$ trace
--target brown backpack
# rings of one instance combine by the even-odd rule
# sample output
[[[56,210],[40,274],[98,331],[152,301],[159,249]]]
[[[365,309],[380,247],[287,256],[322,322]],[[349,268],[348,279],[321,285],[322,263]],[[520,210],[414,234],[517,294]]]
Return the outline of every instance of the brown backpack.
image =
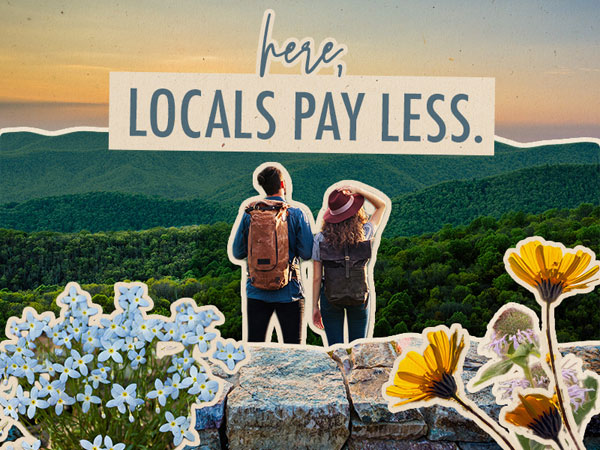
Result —
[[[355,246],[345,247],[337,250],[324,240],[320,244],[320,254],[325,275],[323,280],[325,295],[329,303],[337,307],[363,305],[367,299],[368,289],[366,265],[372,253],[371,240],[362,241]]]
[[[245,210],[251,217],[248,235],[248,267],[250,282],[256,288],[267,290],[277,290],[282,288],[289,282],[291,266],[289,259],[288,218],[288,206],[285,202],[273,200],[261,200],[249,205]]]

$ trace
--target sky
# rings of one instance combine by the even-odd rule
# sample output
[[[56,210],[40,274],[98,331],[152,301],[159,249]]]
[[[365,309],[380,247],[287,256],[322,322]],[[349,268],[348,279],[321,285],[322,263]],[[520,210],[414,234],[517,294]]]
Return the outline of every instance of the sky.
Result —
[[[313,37],[317,43],[328,36],[349,47],[344,59],[347,75],[450,76],[494,77],[496,81],[496,135],[522,142],[569,137],[600,137],[600,9],[596,0],[551,1],[473,0],[415,1],[227,1],[86,1],[62,1],[0,0],[0,127],[29,126],[52,130],[75,126],[108,126],[109,71],[229,73],[255,73],[259,30],[264,11],[270,7],[276,14],[272,37],[280,43],[290,37]],[[271,73],[299,73],[299,66],[287,69],[276,62],[271,65]]]

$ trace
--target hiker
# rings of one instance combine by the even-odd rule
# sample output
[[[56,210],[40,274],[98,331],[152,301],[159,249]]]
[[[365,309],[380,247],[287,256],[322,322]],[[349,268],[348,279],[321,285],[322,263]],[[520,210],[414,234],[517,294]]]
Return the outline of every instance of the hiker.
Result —
[[[343,186],[332,191],[328,198],[328,207],[323,215],[322,231],[315,235],[312,254],[314,268],[313,291],[313,324],[319,329],[324,329],[329,346],[344,342],[344,318],[347,317],[349,342],[366,337],[369,317],[369,296],[367,270],[366,264],[372,256],[372,242],[384,215],[386,203],[382,198],[363,188],[350,186]],[[363,206],[365,199],[375,207],[373,214],[368,218]]]
[[[285,199],[286,195],[291,194],[291,181],[288,192],[287,181],[289,177],[282,166],[268,165],[257,168],[257,180],[267,196],[262,199],[257,199],[246,204],[231,246],[233,256],[238,259],[247,258],[248,277],[246,285],[246,305],[243,320],[243,338],[249,342],[264,342],[271,339],[267,334],[272,316],[275,314],[280,326],[283,342],[290,344],[300,344],[303,327],[304,295],[300,277],[299,263],[298,259],[310,260],[313,238],[311,227],[306,214],[297,207],[292,207]]]

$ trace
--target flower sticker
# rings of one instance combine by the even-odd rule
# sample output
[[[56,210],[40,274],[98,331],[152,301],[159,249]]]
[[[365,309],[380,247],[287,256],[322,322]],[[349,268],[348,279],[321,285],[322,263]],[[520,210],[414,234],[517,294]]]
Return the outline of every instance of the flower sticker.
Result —
[[[69,283],[56,300],[62,311],[57,319],[51,312],[40,314],[26,307],[21,318],[10,318],[7,327],[8,340],[0,342],[0,401],[5,427],[16,426],[25,437],[3,445],[9,437],[7,432],[0,433],[0,448],[39,448],[40,444],[17,420],[21,419],[34,420],[48,430],[54,447],[122,450],[126,447],[144,442],[127,442],[129,436],[142,436],[149,441],[144,444],[162,448],[172,445],[177,449],[200,444],[195,428],[196,409],[216,403],[221,384],[213,375],[207,361],[222,366],[231,373],[250,358],[243,346],[232,340],[219,340],[219,351],[215,357],[213,341],[221,335],[215,326],[224,322],[224,316],[213,306],[198,307],[192,299],[181,299],[171,304],[171,316],[147,315],[154,305],[143,283],[116,283],[115,288],[115,312],[104,315],[100,306],[92,303],[90,295],[74,283]],[[106,436],[105,420],[125,422],[125,426],[117,427],[117,435]],[[158,430],[164,423],[164,413],[171,414],[176,424],[165,433]],[[72,429],[70,425],[81,414],[88,415],[85,428]],[[140,429],[131,433],[120,433],[129,427]],[[175,347],[161,352],[158,344]],[[43,426],[47,420],[52,420],[52,426]]]
[[[517,249],[509,249],[505,255],[505,264],[508,272],[515,281],[534,293],[539,302],[554,303],[567,296],[591,291],[595,285],[600,284],[600,263],[596,261],[594,252],[587,248],[580,246],[570,249],[565,248],[562,244],[544,240],[539,237],[533,237],[517,243]]]

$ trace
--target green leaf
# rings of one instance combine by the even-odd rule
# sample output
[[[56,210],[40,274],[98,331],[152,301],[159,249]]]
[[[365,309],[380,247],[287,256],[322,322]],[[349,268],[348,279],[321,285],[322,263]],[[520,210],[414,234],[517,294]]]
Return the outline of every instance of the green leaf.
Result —
[[[524,369],[529,366],[528,365],[528,360],[526,356],[514,356],[510,358],[510,361],[514,364]]]
[[[519,366],[525,370],[528,366],[528,357],[531,355],[540,355],[533,344],[521,344],[513,354],[509,356],[509,359],[515,364]]]
[[[510,360],[504,360],[490,366],[482,373],[481,378],[473,385],[476,386],[487,381],[492,378],[508,373],[512,367],[514,363]]]
[[[516,357],[523,356],[528,356],[528,355],[537,353],[537,350],[536,350],[534,345],[530,343],[525,343],[520,345],[513,355]]]
[[[524,436],[517,434],[516,435],[523,450],[543,450],[547,448],[546,445],[540,443],[534,440],[532,440]]]
[[[587,392],[588,400],[584,402],[582,406],[577,409],[574,413],[574,418],[578,426],[580,425],[593,408],[595,404],[597,398],[598,392],[598,382],[595,378],[590,376],[583,381],[583,387],[589,389],[593,389]]]

